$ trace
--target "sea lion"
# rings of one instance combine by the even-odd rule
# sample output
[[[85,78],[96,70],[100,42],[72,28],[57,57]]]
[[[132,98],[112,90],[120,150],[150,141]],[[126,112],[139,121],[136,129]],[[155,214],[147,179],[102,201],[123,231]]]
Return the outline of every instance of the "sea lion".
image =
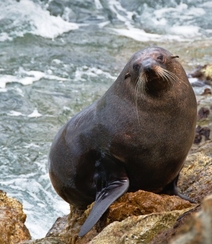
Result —
[[[70,119],[59,131],[52,144],[49,156],[49,172],[52,183],[58,194],[67,202],[79,208],[84,208],[95,200],[93,208],[90,214],[80,230],[79,236],[85,235],[95,224],[111,204],[118,198],[127,191],[134,191],[141,189],[157,193],[165,193],[178,195],[183,198],[188,199],[177,191],[177,180],[185,159],[194,139],[196,122],[197,108],[196,99],[191,86],[188,81],[185,71],[177,60],[178,56],[175,56],[163,48],[155,47],[139,51],[133,55],[120,74],[117,79],[102,97]]]

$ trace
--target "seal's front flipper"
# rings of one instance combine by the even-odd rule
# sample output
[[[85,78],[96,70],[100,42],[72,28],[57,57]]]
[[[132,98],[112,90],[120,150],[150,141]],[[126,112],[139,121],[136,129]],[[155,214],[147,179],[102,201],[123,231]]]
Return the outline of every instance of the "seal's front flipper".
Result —
[[[97,222],[105,212],[111,204],[128,190],[129,184],[129,180],[126,174],[123,163],[109,156],[104,156],[98,161],[97,161],[95,166],[96,168],[95,179],[97,192],[96,197],[95,203],[89,215],[84,224],[83,224],[79,233],[80,237],[84,236]]]
[[[167,185],[161,193],[164,193],[170,195],[176,195],[183,199],[188,201],[192,203],[196,203],[195,201],[184,195],[180,193],[179,192],[177,187],[177,183],[179,176],[179,174],[174,180]]]
[[[93,207],[88,217],[85,222],[82,226],[79,233],[79,237],[81,237],[85,235],[97,222],[108,208],[112,203],[124,193],[125,193],[128,188],[129,184],[129,182],[127,178],[126,180],[116,181],[113,182],[101,191],[97,198]]]

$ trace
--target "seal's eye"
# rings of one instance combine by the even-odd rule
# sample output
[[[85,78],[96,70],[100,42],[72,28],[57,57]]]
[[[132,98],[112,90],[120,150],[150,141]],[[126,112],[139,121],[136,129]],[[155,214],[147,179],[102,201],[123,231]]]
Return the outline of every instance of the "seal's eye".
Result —
[[[139,71],[140,67],[140,64],[137,63],[133,65],[133,69],[136,71]]]
[[[161,54],[157,56],[157,61],[163,63],[165,60],[164,56]]]

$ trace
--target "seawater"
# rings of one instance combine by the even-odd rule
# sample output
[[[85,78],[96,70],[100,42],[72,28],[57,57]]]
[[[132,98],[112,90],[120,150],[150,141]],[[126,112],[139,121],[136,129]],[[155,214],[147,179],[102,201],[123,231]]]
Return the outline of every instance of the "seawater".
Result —
[[[161,46],[180,56],[182,63],[188,71],[197,64],[203,64],[212,62],[212,53],[211,42],[212,28],[211,1],[173,0],[169,1],[113,0],[58,1],[54,0],[7,0],[0,3],[1,12],[0,17],[0,131],[0,188],[23,203],[24,210],[27,215],[26,224],[30,231],[33,238],[40,238],[44,236],[57,218],[69,212],[69,205],[58,197],[51,185],[48,174],[48,153],[54,136],[62,125],[77,112],[97,99],[103,94],[116,78],[132,54],[136,51],[145,47],[156,45]]]

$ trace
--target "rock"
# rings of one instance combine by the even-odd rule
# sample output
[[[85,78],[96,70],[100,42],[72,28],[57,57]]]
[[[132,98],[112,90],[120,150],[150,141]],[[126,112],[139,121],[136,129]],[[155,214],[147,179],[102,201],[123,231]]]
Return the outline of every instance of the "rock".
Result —
[[[4,192],[0,190],[0,243],[3,244],[12,244],[19,243],[24,240],[29,240],[31,237],[29,232],[24,223],[26,219],[26,216],[23,211],[22,204],[18,201],[15,199],[8,197],[5,192]]]
[[[211,141],[206,141],[205,144],[198,148],[193,148],[194,152],[188,155],[187,159],[179,177],[178,186],[183,193],[188,196],[192,199],[199,203],[203,200],[203,198],[212,193],[212,182],[211,178],[212,174],[212,141],[210,140]]]
[[[51,238],[44,238],[37,240],[33,240],[21,242],[21,244],[65,244],[65,243],[61,241],[59,240],[61,239],[57,238],[52,237],[54,238],[49,237]]]
[[[208,116],[210,113],[210,109],[209,108],[201,107],[198,111],[198,117],[199,119],[208,118]]]
[[[210,133],[212,130],[212,105],[211,107],[212,101],[212,65],[208,64],[203,66],[198,66],[194,71],[189,74],[189,77],[193,77],[192,85],[196,93],[197,103],[198,107],[197,111],[198,111],[196,134],[194,143],[199,145],[204,143],[205,140],[209,140],[210,138]],[[199,87],[198,89],[196,88]]]
[[[206,80],[208,80],[212,81],[212,65],[210,64],[206,65],[205,65],[202,70],[202,72]]]
[[[206,197],[203,202],[201,211],[192,216],[186,224],[181,228],[181,232],[169,243],[174,244],[211,244],[212,242],[212,195],[211,195],[207,197]]]
[[[47,234],[46,237],[59,237],[59,239],[65,243],[79,243],[86,243],[92,239],[97,233],[96,231],[93,232],[89,232],[87,236],[83,238],[82,237],[82,242],[81,241],[81,239],[78,239],[78,235],[80,228],[86,219],[88,214],[88,210],[84,212],[79,210],[72,206],[71,205],[71,209],[70,214],[65,216],[61,218],[58,218],[52,227]]]
[[[199,144],[202,140],[203,135],[205,139],[206,142],[206,140],[210,140],[210,128],[208,127],[201,127],[199,124],[196,128],[196,133],[194,141],[195,144]]]
[[[189,76],[194,77],[192,78],[197,78],[201,80],[208,80],[212,81],[212,65],[210,64],[206,64],[208,65],[201,66],[197,66],[195,70],[190,73]]]
[[[118,232],[115,236],[112,231],[110,235],[111,243],[116,243],[115,237],[120,238],[124,234],[128,233],[129,234],[122,238],[131,240],[131,235],[132,237],[135,230],[134,236],[137,236],[138,242],[134,243],[139,243],[142,239],[149,240],[151,235],[153,237],[158,232],[171,227],[179,216],[185,212],[195,207],[195,205],[176,196],[160,195],[140,190],[134,193],[130,192],[126,193],[110,206],[109,210],[106,213],[92,230],[82,238],[78,238],[78,234],[81,226],[87,217],[92,206],[89,207],[84,213],[80,212],[72,207],[72,211],[71,214],[58,219],[47,235],[47,237],[57,237],[65,243],[90,243],[91,239],[95,243],[106,243],[108,237],[109,239],[109,231],[113,230]],[[143,227],[143,234],[138,234]],[[126,232],[126,227],[132,232]],[[96,235],[100,236],[99,238],[93,239]],[[144,233],[148,230],[149,235]],[[103,240],[104,235],[104,242],[99,242]],[[110,223],[114,223],[111,227]],[[133,228],[137,225],[137,229]],[[101,230],[102,232],[98,235]]]
[[[149,243],[150,244],[156,244],[161,243],[166,244],[170,244],[170,242],[173,238],[174,237],[179,233],[181,228],[186,229],[187,229],[187,221],[191,218],[192,214],[198,211],[199,211],[200,207],[199,204],[197,207],[186,212],[179,217],[172,227],[166,230],[164,230],[153,238]]]
[[[207,95],[211,95],[212,93],[212,92],[210,88],[205,88],[202,94],[200,95],[204,96]]]
[[[151,192],[147,192],[142,190],[135,192],[129,192],[125,194],[121,197],[115,202],[111,205],[105,217],[100,220],[99,223],[103,229],[107,225],[115,221],[121,221],[125,219],[130,216],[137,216],[150,214],[155,213],[160,213],[172,211],[177,210],[181,210],[191,208],[195,206],[189,202],[182,199],[176,196],[163,195],[155,194]],[[98,229],[99,232],[102,229]],[[102,219],[107,219],[105,220]]]
[[[212,108],[211,110],[212,95],[208,93],[207,94],[207,95],[203,97],[202,96],[198,96],[197,99],[198,106],[197,121],[196,133],[194,143],[197,144],[202,145],[206,140],[210,140],[210,133],[212,130],[212,112],[211,114]],[[205,138],[204,139],[204,140],[201,139]]]
[[[200,147],[192,147],[192,153],[189,154],[179,177],[178,186],[183,193],[193,199],[197,202],[201,203],[205,197],[203,204],[203,208],[208,195],[212,194],[212,183],[211,179],[212,171],[212,150],[211,152],[212,145],[212,141],[208,141]],[[177,219],[176,223],[170,229],[163,231],[152,240],[149,244],[156,244],[160,243],[167,244],[171,242],[175,236],[178,236],[181,231],[184,230],[184,233],[198,231],[192,229],[191,226],[199,226],[199,235],[206,231],[201,227],[200,223],[195,224],[193,215],[198,211],[197,215],[201,213],[201,207],[197,205],[197,207],[185,213]],[[198,241],[195,239],[190,242],[186,242],[178,243],[183,244],[197,244],[208,243],[206,242]],[[212,207],[212,206],[208,206],[208,209]],[[207,242],[212,244],[212,242]],[[190,233],[189,236],[192,234]]]
[[[119,244],[123,243],[128,244],[133,243],[149,243],[156,235],[162,231],[172,227],[176,221],[178,217],[184,213],[186,209],[182,210],[177,210],[165,212],[158,213],[154,213],[146,215],[135,216],[129,217],[124,220],[120,222],[116,221],[111,224],[105,228],[102,232],[93,239],[89,244],[107,244],[114,243]]]

